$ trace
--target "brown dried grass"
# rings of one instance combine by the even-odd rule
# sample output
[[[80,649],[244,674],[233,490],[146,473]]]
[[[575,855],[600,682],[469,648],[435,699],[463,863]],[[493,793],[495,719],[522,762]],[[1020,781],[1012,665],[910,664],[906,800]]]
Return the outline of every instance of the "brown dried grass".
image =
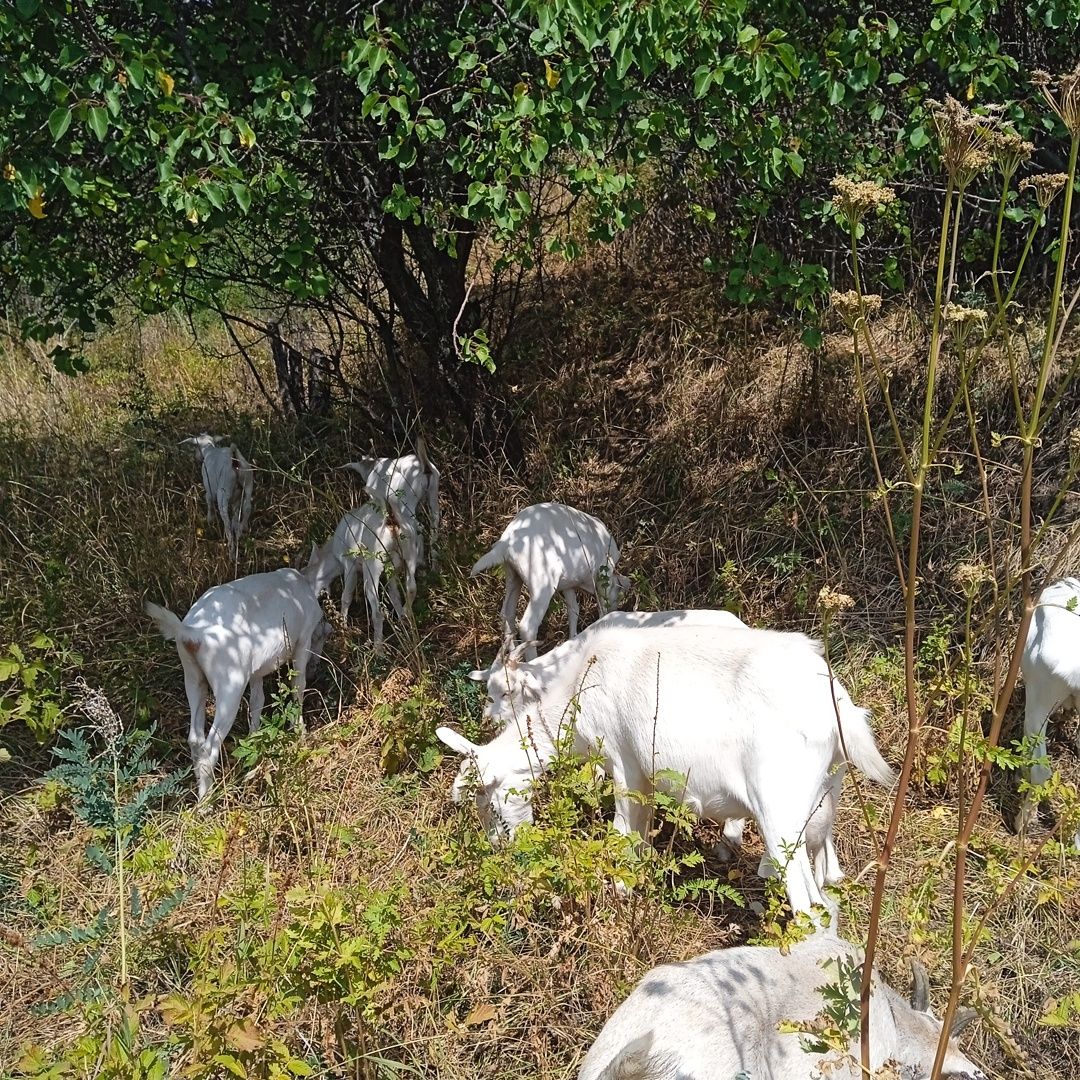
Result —
[[[818,365],[764,317],[726,312],[709,282],[595,262],[550,280],[521,336],[521,360],[505,374],[523,405],[530,452],[523,477],[491,463],[462,461],[432,439],[451,497],[440,577],[429,583],[419,654],[406,650],[382,698],[407,693],[419,663],[439,680],[454,665],[486,663],[497,644],[498,580],[468,580],[468,566],[516,509],[535,498],[561,498],[603,517],[623,544],[625,566],[636,572],[642,606],[732,605],[751,623],[820,632],[812,601],[823,582],[844,588],[858,603],[834,631],[832,656],[854,697],[872,707],[885,755],[898,759],[906,729],[895,666],[884,651],[899,640],[900,603],[858,420],[845,341],[832,336]],[[181,758],[186,712],[174,660],[139,615],[140,600],[149,595],[181,610],[209,584],[233,575],[217,536],[204,529],[196,468],[174,443],[195,429],[243,432],[257,466],[256,509],[240,569],[271,568],[326,534],[350,494],[334,466],[349,457],[351,435],[331,432],[314,441],[272,427],[233,369],[210,367],[178,336],[155,325],[125,363],[73,384],[8,359],[0,402],[5,487],[0,552],[4,637],[17,640],[46,625],[84,653],[89,681],[105,687],[125,717],[144,707]],[[327,884],[408,882],[407,933],[418,939],[426,911],[451,880],[440,879],[416,848],[418,833],[437,844],[456,821],[443,802],[451,765],[419,783],[388,787],[378,771],[380,733],[369,711],[379,683],[361,637],[343,645],[316,684],[326,704],[308,703],[312,750],[294,774],[227,780],[212,821],[172,808],[159,821],[195,887],[168,929],[182,941],[231,923],[220,902],[252,874],[264,874],[284,918],[288,890],[319,866]],[[369,1043],[435,1077],[570,1076],[591,1035],[647,967],[743,939],[754,919],[729,907],[710,915],[688,905],[672,913],[605,894],[554,933],[549,922],[522,923],[515,937],[461,962],[453,985],[431,983],[434,958],[423,954],[386,990],[385,1011]],[[1070,1078],[1080,1073],[1075,1033],[1037,1027],[1048,1000],[1080,989],[1080,921],[1075,866],[1044,857],[994,916],[978,958],[978,1001],[988,1014],[974,1041],[992,1075]],[[894,857],[881,953],[886,976],[905,986],[904,957],[917,954],[945,984],[950,794],[920,786]],[[37,886],[72,921],[91,916],[108,898],[84,871],[82,830],[40,806],[32,793],[45,756],[22,744],[23,758],[0,768],[2,829],[17,872],[16,894]],[[0,947],[0,986],[5,986],[0,1062],[31,1039],[59,1048],[77,1034],[73,1020],[34,1012],[67,978],[48,955],[25,947],[34,922],[11,908]],[[960,435],[946,449],[970,486],[959,496],[939,482],[928,528],[924,631],[958,609],[948,570],[972,545],[970,463]],[[864,923],[875,848],[849,783],[838,822],[838,849],[851,877],[844,910],[853,937]],[[900,410],[911,408],[923,337],[914,312],[899,308],[879,324]],[[979,825],[970,896],[973,912],[995,902],[996,888],[982,871],[1018,850],[994,802]],[[272,1028],[299,1048],[334,1047],[332,1018],[310,1004]],[[977,398],[989,426],[1005,415],[999,357],[980,370]],[[1070,421],[1068,408],[1046,439],[1039,490],[1049,492]],[[753,840],[739,866],[750,899],[761,899]],[[1069,779],[1080,779],[1080,762],[1061,745],[1052,749]],[[142,419],[133,394],[144,384],[153,388],[152,421]],[[164,970],[148,980],[147,992],[168,993],[178,976]],[[284,810],[268,796],[276,783],[303,796]],[[1005,482],[994,494],[1003,515],[1014,496]],[[939,721],[927,729],[928,753],[943,739]],[[492,1019],[469,1023],[473,1009],[495,1004]],[[887,797],[862,787],[880,819]],[[341,843],[340,826],[356,830],[361,843]],[[549,619],[549,638],[563,626],[558,610]],[[212,828],[225,839],[214,855]]]

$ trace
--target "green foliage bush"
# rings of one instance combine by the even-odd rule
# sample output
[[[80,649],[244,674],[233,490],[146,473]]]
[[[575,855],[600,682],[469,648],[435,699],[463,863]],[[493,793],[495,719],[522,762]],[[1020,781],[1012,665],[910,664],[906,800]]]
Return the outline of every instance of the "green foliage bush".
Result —
[[[4,212],[1,310],[20,317],[24,335],[53,342],[53,359],[68,371],[86,366],[80,339],[111,319],[120,292],[134,294],[147,311],[182,303],[195,310],[233,312],[242,296],[334,306],[360,321],[374,310],[389,360],[404,363],[392,334],[399,315],[450,386],[460,382],[458,359],[492,368],[500,350],[468,296],[464,269],[476,238],[492,239],[501,260],[529,265],[541,247],[573,257],[584,239],[609,240],[652,203],[674,197],[703,238],[707,266],[728,273],[728,296],[737,303],[777,300],[804,322],[813,347],[824,284],[826,182],[838,170],[916,180],[929,151],[926,100],[951,92],[975,102],[1023,99],[1028,65],[1063,66],[1080,17],[1070,0],[1035,0],[1024,7],[997,0],[953,0],[884,11],[868,2],[826,11],[797,2],[662,0],[644,6],[631,0],[516,0],[512,4],[382,3],[358,20],[292,4],[171,8],[154,0],[92,0],[85,20],[57,0],[22,0],[0,18],[0,41],[16,72],[0,94],[0,212]],[[918,206],[902,232],[916,257],[927,225]],[[544,205],[541,184],[564,187],[572,203]],[[905,272],[893,252],[881,264],[898,286]],[[585,236],[564,227],[573,205]],[[387,308],[371,286],[377,279],[395,307]],[[1026,134],[1024,114],[1014,106],[1012,118]]]
[[[63,721],[63,710],[68,696],[62,680],[81,665],[83,659],[76,653],[46,634],[38,633],[24,646],[12,641],[0,654],[0,728],[20,721],[39,742],[44,742],[56,733]],[[8,752],[0,748],[0,756]]]

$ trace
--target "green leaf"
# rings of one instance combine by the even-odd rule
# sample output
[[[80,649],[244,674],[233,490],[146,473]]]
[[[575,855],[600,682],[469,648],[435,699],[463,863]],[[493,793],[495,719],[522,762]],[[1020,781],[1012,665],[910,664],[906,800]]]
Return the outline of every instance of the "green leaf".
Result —
[[[204,185],[203,190],[209,202],[218,210],[223,210],[225,198],[223,188],[218,183],[208,183]]]
[[[96,136],[100,142],[104,140],[108,130],[108,116],[107,111],[103,108],[94,106],[90,108],[88,115],[88,125]]]
[[[54,143],[58,141],[69,128],[71,120],[71,109],[65,106],[53,110],[48,119],[48,125],[51,136],[52,135]]]
[[[214,1056],[213,1061],[225,1067],[228,1071],[242,1080],[246,1080],[248,1075],[242,1064],[233,1055],[225,1053],[220,1053]]]
[[[251,190],[246,186],[239,183],[232,183],[231,190],[239,208],[246,214],[251,204]]]
[[[914,148],[919,149],[929,144],[930,139],[923,126],[919,125],[910,132],[909,139],[910,143]]]
[[[776,44],[776,50],[781,62],[785,68],[793,77],[797,78],[800,73],[800,65],[794,49],[790,44],[784,43]]]
[[[16,8],[18,12],[23,19],[28,20],[32,18],[37,12],[40,6],[39,0],[16,0]]]

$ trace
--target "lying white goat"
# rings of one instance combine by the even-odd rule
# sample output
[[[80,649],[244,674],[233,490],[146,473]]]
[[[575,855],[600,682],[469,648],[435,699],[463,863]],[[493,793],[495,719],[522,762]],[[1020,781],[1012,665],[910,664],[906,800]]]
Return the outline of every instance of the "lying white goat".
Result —
[[[471,571],[471,577],[502,564],[505,571],[505,591],[502,613],[504,632],[510,641],[514,637],[518,602],[523,584],[530,595],[520,625],[521,640],[530,644],[525,651],[530,658],[536,655],[534,645],[541,623],[556,592],[561,592],[567,608],[570,638],[576,637],[579,611],[577,589],[596,595],[602,612],[614,609],[620,590],[629,587],[629,581],[613,569],[621,554],[606,526],[595,517],[559,503],[551,502],[532,505],[519,512],[507,526],[493,548],[476,562]]]
[[[205,433],[181,440],[181,445],[193,445],[196,460],[200,463],[206,504],[208,524],[213,525],[215,509],[222,522],[230,556],[237,558],[239,541],[246,528],[251,512],[253,488],[253,468],[237,448],[220,444],[223,438]]]
[[[857,1014],[861,951],[834,933],[820,930],[792,946],[786,956],[779,948],[746,946],[713,951],[687,962],[662,966],[651,970],[605,1024],[582,1065],[577,1080],[735,1080],[738,1076],[762,1080],[858,1080],[859,1041],[854,1040],[845,1052],[805,1049],[806,1034],[779,1028],[802,1023],[811,1031],[828,1004],[822,991],[830,986],[846,996]],[[942,1025],[929,1009],[927,976],[923,967],[913,961],[914,986],[910,1002],[873,973],[870,1006],[870,1068],[875,1077],[887,1063],[895,1066],[889,1075],[922,1080],[930,1076]],[[961,1052],[956,1037],[975,1015],[966,1009],[953,1023],[942,1076],[985,1080],[982,1070]]]
[[[384,621],[378,593],[379,583],[387,563],[391,567],[386,589],[398,619],[412,619],[419,543],[417,527],[409,516],[398,511],[392,500],[379,506],[369,503],[353,509],[344,515],[333,534],[315,553],[316,569],[313,582],[316,593],[321,592],[340,576],[344,576],[341,600],[341,615],[347,621],[358,573],[362,567],[364,591],[372,626],[373,643],[378,647],[382,645]],[[405,601],[403,605],[398,581],[405,581]]]
[[[475,745],[448,727],[436,733],[447,746],[465,756],[452,792],[456,802],[474,783],[476,807],[493,844],[532,818],[530,782],[552,759],[572,701],[578,702],[572,740],[578,752],[596,751],[615,786],[615,828],[624,833],[646,834],[650,810],[628,793],[652,793],[657,773],[672,772],[686,778],[683,784],[661,783],[701,818],[716,822],[754,816],[771,862],[786,869],[786,887],[792,910],[805,911],[823,900],[803,840],[820,849],[831,826],[838,766],[847,758],[878,783],[889,784],[894,776],[878,751],[864,711],[855,707],[841,685],[831,678],[819,644],[801,635],[746,628],[670,628],[656,629],[605,629],[569,644],[578,651],[533,698],[527,692],[524,713],[486,745]]]
[[[440,524],[439,495],[440,473],[427,456],[426,442],[422,436],[416,441],[416,453],[394,458],[363,457],[342,467],[359,473],[368,497],[380,505],[391,504],[400,516],[417,526],[418,564],[424,564],[423,538],[418,529],[419,506],[423,503],[427,509],[432,547],[436,546]]]
[[[1051,584],[1040,593],[1032,617],[1021,663],[1025,686],[1025,707],[1024,728],[1025,736],[1038,735],[1032,754],[1035,760],[1025,775],[1032,786],[1044,783],[1051,777],[1046,744],[1046,728],[1050,715],[1063,705],[1080,709],[1080,578],[1066,578]],[[1018,831],[1030,825],[1037,813],[1037,800],[1025,795],[1014,824]],[[1073,839],[1074,846],[1080,848],[1080,829]]]
[[[209,793],[221,748],[235,720],[245,688],[250,686],[249,731],[258,730],[264,701],[263,679],[290,660],[295,672],[295,691],[299,709],[298,726],[303,729],[302,706],[308,661],[320,645],[324,630],[323,617],[313,586],[317,565],[315,549],[305,571],[288,568],[251,575],[207,589],[181,621],[173,612],[148,601],[144,609],[167,640],[175,640],[185,679],[185,687],[191,714],[188,740],[201,801]],[[215,699],[215,715],[210,731],[206,732],[206,705],[209,692]]]

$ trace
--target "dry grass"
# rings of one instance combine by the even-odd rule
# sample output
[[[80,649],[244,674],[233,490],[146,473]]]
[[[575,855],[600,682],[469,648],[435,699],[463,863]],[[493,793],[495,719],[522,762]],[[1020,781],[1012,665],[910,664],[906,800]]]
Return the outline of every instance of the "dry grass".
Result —
[[[253,978],[217,1007],[325,1063],[325,1075],[394,1075],[336,1066],[342,1043],[410,1065],[421,1076],[570,1077],[589,1039],[631,985],[652,964],[746,939],[756,920],[735,906],[666,905],[657,897],[622,900],[606,889],[579,901],[522,908],[502,930],[453,942],[447,919],[484,919],[475,866],[446,864],[446,851],[467,851],[473,825],[444,804],[451,766],[387,781],[378,766],[382,734],[372,706],[407,699],[426,672],[441,722],[462,721],[465,705],[452,692],[456,672],[488,660],[496,644],[499,582],[467,579],[467,567],[519,506],[538,497],[564,499],[601,516],[619,537],[642,607],[731,605],[752,623],[820,632],[813,601],[825,581],[855,596],[858,604],[834,630],[831,657],[857,700],[872,707],[885,756],[897,761],[906,731],[897,658],[900,600],[876,505],[843,340],[833,338],[816,372],[802,348],[778,338],[764,320],[723,312],[707,284],[597,264],[548,282],[514,371],[530,448],[524,478],[488,462],[463,462],[432,438],[449,493],[442,563],[422,586],[421,641],[390,670],[370,658],[362,636],[340,644],[307,709],[313,733],[299,761],[265,760],[248,779],[231,771],[212,815],[200,817],[184,804],[165,807],[144,842],[162,846],[141,872],[147,889],[190,879],[191,893],[135,961],[145,1038],[165,1037],[164,999],[188,992],[229,956],[247,972],[254,940],[313,924],[312,896],[343,889],[355,897],[398,890],[396,939],[410,952],[407,965],[374,990],[370,1012],[308,1000],[282,1011],[275,987]],[[253,522],[239,572],[280,566],[326,534],[350,495],[338,465],[356,443],[347,429],[311,436],[273,426],[236,370],[205,362],[177,331],[152,323],[113,343],[104,370],[77,383],[41,376],[20,359],[6,358],[0,407],[3,513],[0,517],[0,645],[47,628],[85,656],[84,671],[130,722],[157,722],[161,754],[182,765],[186,711],[175,659],[138,614],[144,596],[183,610],[206,586],[234,575],[216,531],[206,530],[195,464],[174,445],[182,435],[205,429],[233,433],[258,467]],[[993,907],[970,993],[986,1016],[973,1040],[991,1075],[1070,1078],[1080,1073],[1076,1031],[1038,1027],[1049,1000],[1080,991],[1080,910],[1074,861],[1044,855],[1003,904],[996,901],[1021,846],[1003,825],[998,800],[988,804],[977,832],[970,895],[974,915]],[[45,926],[88,923],[109,901],[109,879],[89,873],[82,855],[88,833],[40,792],[46,754],[19,740],[14,762],[0,765],[0,816],[10,888],[0,896],[0,1064],[34,1041],[56,1052],[86,1027],[75,1011],[44,1015],[36,1008],[74,984],[61,955],[26,945]],[[906,987],[905,958],[923,958],[940,990],[947,980],[953,790],[927,783],[917,787],[895,857],[881,953],[886,976]],[[927,535],[928,573],[921,628],[941,634],[955,663],[956,635],[941,628],[962,609],[947,571],[971,546],[972,473],[961,436],[947,453],[961,472],[940,478]],[[850,875],[843,906],[852,937],[864,926],[875,845],[849,782],[838,822],[839,853]],[[912,312],[897,312],[881,328],[898,387],[915,382],[922,330]],[[1003,411],[999,365],[987,363],[979,392],[988,425]],[[953,704],[940,700],[927,728],[925,755],[940,753]],[[762,900],[753,839],[737,867],[750,900]],[[1065,420],[1044,446],[1043,491],[1060,462]],[[1080,780],[1080,761],[1060,739],[1052,750],[1067,779]],[[887,794],[862,786],[880,821]],[[548,621],[550,638],[564,627],[558,609]]]

